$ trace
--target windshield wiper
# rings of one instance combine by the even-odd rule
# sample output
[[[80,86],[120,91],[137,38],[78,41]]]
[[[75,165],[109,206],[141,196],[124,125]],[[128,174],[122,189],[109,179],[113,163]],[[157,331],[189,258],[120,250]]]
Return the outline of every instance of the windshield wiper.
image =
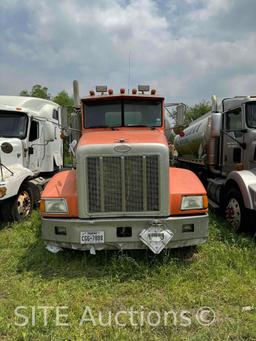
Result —
[[[94,126],[86,127],[86,128],[90,129],[94,129],[97,128],[95,129],[100,128],[108,128],[114,130],[117,128],[121,127],[119,126],[113,126],[101,125],[99,126]]]
[[[127,127],[149,127],[147,128],[153,127],[145,124],[128,124]]]
[[[153,131],[156,127],[151,125],[147,125],[143,124],[145,125],[141,124],[129,124],[125,127],[146,127],[152,129]]]

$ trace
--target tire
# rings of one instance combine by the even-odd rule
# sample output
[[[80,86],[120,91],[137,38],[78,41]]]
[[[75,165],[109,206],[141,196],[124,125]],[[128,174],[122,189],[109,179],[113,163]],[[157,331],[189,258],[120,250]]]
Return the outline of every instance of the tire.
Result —
[[[232,188],[227,191],[225,203],[225,213],[224,211],[225,218],[229,224],[232,228],[234,232],[242,232],[246,227],[247,223],[246,212],[246,208],[245,208],[242,196],[239,190],[235,188]]]
[[[21,221],[28,217],[32,212],[34,204],[34,193],[32,188],[30,184],[28,183],[24,183],[20,188],[18,194],[15,196],[4,201],[2,207],[2,216],[4,221],[12,222],[13,221]]]

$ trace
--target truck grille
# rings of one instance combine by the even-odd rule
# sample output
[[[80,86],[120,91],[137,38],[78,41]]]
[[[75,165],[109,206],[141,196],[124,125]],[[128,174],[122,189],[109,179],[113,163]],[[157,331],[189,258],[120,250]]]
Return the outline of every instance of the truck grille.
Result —
[[[159,159],[158,155],[151,155],[147,156],[141,156],[87,157],[88,189],[88,205],[90,213],[119,212],[131,212],[154,211],[159,211]]]

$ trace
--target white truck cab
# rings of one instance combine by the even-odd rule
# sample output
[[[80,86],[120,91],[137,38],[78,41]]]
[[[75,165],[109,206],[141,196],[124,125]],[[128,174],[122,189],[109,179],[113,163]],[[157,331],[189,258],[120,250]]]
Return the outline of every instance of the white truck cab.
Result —
[[[63,141],[61,138],[61,109],[59,105],[53,102],[48,100],[30,97],[14,96],[0,96],[0,212],[3,220],[19,220],[27,216],[32,211],[33,205],[40,199],[40,193],[50,174],[63,166]]]

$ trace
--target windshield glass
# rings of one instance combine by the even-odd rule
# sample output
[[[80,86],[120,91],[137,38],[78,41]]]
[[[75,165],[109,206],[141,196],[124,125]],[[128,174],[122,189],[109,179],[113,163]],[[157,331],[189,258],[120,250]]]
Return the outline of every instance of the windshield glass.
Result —
[[[84,104],[84,116],[85,128],[110,127],[123,127],[121,126],[130,127],[139,127],[143,126],[148,127],[160,127],[162,123],[161,101],[133,100],[121,100],[117,101],[96,102],[88,103]]]
[[[0,137],[14,137],[22,139],[26,137],[27,124],[28,120],[27,116],[25,114],[8,111],[0,111]]]
[[[246,118],[248,127],[252,128],[256,128],[256,102],[250,102],[246,104]]]

